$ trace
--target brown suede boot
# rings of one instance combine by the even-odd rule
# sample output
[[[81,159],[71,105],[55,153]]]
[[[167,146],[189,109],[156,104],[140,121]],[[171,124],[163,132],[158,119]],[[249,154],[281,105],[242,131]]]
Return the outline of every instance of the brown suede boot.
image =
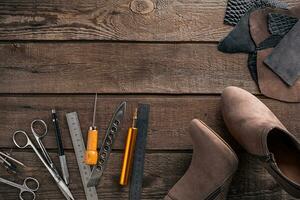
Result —
[[[224,120],[229,130],[235,139],[250,153],[256,156],[262,161],[263,165],[279,184],[290,194],[298,198],[300,197],[300,145],[296,138],[290,133],[288,131],[277,118],[263,103],[250,93],[242,89],[235,87],[227,87],[222,94],[222,109]]]
[[[164,199],[167,200],[217,200],[226,199],[227,192],[233,175],[237,168],[238,164],[238,159],[233,151],[217,134],[201,121],[194,119],[191,123],[190,130],[190,134],[193,144],[193,157],[190,166],[182,178],[172,188]]]

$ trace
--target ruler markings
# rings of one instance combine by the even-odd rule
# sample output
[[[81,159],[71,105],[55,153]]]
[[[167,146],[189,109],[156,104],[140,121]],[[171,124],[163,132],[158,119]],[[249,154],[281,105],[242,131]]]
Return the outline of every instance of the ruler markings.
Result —
[[[138,132],[136,142],[136,147],[134,156],[134,160],[130,188],[129,200],[140,200],[141,198],[142,190],[142,186],[144,169],[145,147],[146,147],[147,137],[148,122],[149,118],[150,106],[146,104],[139,104],[138,109],[138,117],[137,126]]]
[[[98,200],[97,192],[95,187],[87,187],[87,183],[91,173],[91,170],[89,166],[88,166],[83,162],[85,150],[85,147],[80,126],[80,124],[77,113],[75,112],[71,112],[73,113],[67,113],[66,116],[72,141],[75,152],[76,157],[79,169],[87,200]]]

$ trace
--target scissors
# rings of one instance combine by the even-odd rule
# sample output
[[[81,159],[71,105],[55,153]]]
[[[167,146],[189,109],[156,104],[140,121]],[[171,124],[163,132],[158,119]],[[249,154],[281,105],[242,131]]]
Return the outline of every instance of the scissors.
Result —
[[[24,180],[23,185],[18,184],[8,180],[1,178],[0,177],[0,182],[11,186],[19,189],[20,190],[19,197],[20,200],[25,200],[25,194],[27,200],[28,198],[26,194],[28,194],[28,196],[31,196],[31,199],[34,200],[36,199],[36,195],[35,193],[39,188],[39,183],[35,178],[29,177]],[[31,182],[33,183],[35,184],[31,184]]]
[[[46,136],[48,131],[46,123],[42,120],[38,119],[31,122],[31,130],[33,134],[35,139],[39,146],[42,152],[43,156],[41,154],[31,140],[26,132],[21,130],[14,132],[13,137],[13,141],[17,147],[23,149],[27,147],[31,147],[34,151],[43,164],[49,172],[55,181],[58,187],[61,191],[65,198],[69,200],[74,200],[74,198],[71,192],[55,168],[53,163],[51,159],[42,142],[42,138]],[[25,140],[20,139],[21,135],[26,138],[25,139]],[[24,140],[26,142],[20,142]]]

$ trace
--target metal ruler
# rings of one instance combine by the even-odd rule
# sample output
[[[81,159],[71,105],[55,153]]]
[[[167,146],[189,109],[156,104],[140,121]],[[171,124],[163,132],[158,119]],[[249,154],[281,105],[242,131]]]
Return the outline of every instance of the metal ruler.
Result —
[[[132,171],[132,175],[130,185],[130,190],[129,199],[132,200],[139,200],[141,199],[142,187],[144,168],[144,164],[145,152],[147,135],[150,107],[149,105],[145,104],[139,104],[138,107],[138,115],[137,126],[138,132],[136,140],[135,152],[134,157],[134,161]]]
[[[95,187],[87,187],[87,183],[90,176],[91,172],[90,166],[86,165],[83,161],[84,159],[85,147],[83,138],[77,113],[75,112],[71,112],[73,113],[67,113],[66,116],[73,145],[75,152],[76,157],[83,185],[87,200],[98,200],[98,196]]]

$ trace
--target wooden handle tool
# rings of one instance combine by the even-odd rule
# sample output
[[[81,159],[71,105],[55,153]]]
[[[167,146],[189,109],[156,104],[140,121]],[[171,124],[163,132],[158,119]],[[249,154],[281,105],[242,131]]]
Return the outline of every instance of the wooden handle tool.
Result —
[[[96,165],[98,160],[98,150],[97,152],[98,144],[98,130],[96,126],[95,125],[96,110],[97,102],[97,93],[95,96],[94,107],[93,118],[93,122],[91,127],[89,127],[87,143],[87,147],[84,160],[85,164],[90,165]]]

